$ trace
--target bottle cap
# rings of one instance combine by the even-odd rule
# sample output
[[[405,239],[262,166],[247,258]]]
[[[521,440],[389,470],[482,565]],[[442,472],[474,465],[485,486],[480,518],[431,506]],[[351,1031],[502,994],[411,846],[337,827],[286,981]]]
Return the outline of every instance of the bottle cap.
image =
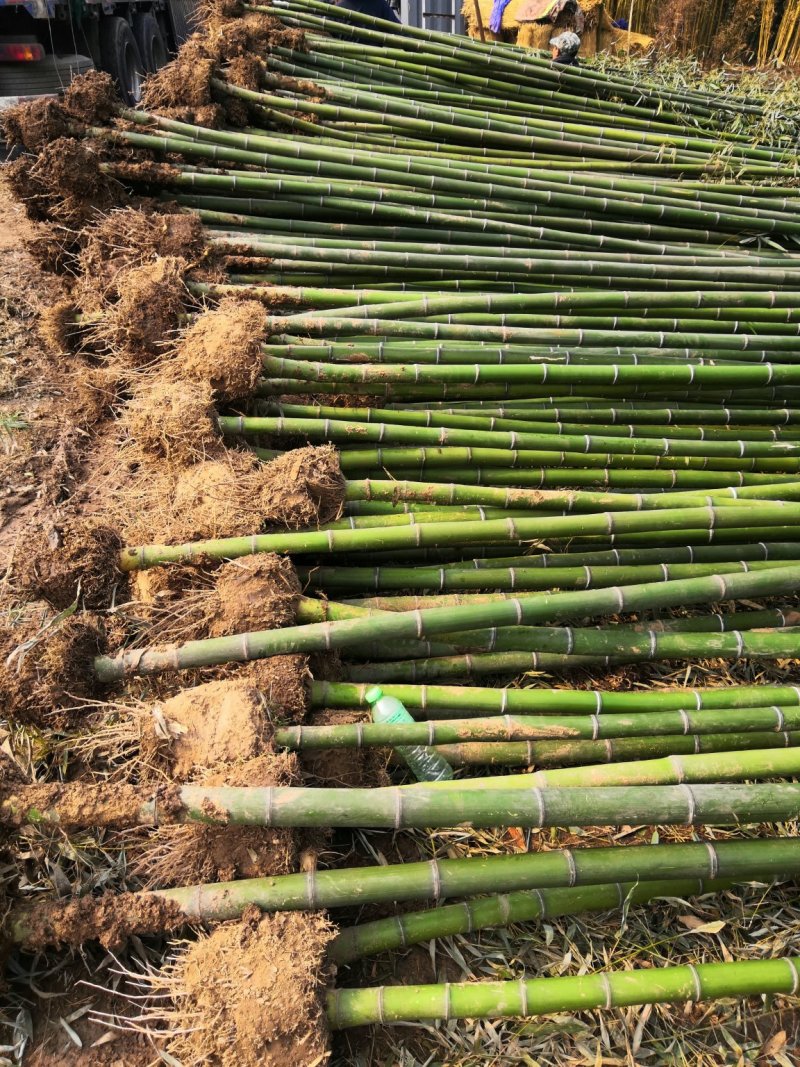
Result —
[[[382,689],[378,686],[372,686],[365,694],[365,699],[370,705],[374,704],[384,696]]]

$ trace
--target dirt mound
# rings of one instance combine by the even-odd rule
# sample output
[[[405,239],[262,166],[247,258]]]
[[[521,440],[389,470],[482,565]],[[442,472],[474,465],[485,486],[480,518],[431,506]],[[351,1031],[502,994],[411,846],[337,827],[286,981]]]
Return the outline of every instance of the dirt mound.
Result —
[[[217,574],[215,593],[218,606],[209,628],[209,637],[257,630],[270,629],[294,624],[296,602],[302,590],[290,559],[270,552],[228,562]]]
[[[86,941],[97,940],[107,949],[118,950],[131,934],[153,934],[169,932],[185,924],[184,913],[176,903],[145,893],[108,893],[98,897],[89,896],[65,901],[45,901],[38,899],[34,905],[14,910],[13,921],[20,934],[24,931],[24,945],[27,951],[38,951],[49,946],[80,946]]]
[[[66,709],[92,695],[95,688],[92,659],[104,650],[104,640],[98,622],[88,614],[74,615],[56,624],[32,604],[25,614],[0,627],[0,704],[6,716],[27,722],[41,723],[50,717],[57,722],[66,718]]]
[[[234,680],[212,682],[185,690],[161,704],[160,711],[173,738],[171,745],[172,775],[176,780],[185,781],[199,768],[204,769],[219,763],[233,764],[237,761],[252,759],[264,750],[268,731],[263,698],[251,682]]]
[[[114,284],[118,273],[124,269],[143,265],[159,258],[177,257],[190,265],[196,264],[204,255],[205,244],[201,222],[196,215],[177,212],[147,212],[126,206],[112,211],[86,230],[85,242],[78,258],[78,269],[86,280],[80,288],[81,306],[84,310],[99,310],[108,298],[121,295]]]
[[[331,444],[295,449],[270,462],[265,468],[265,484],[261,494],[260,505],[265,523],[294,529],[326,523],[339,517],[345,495],[345,480],[341,472],[337,451]]]
[[[301,654],[289,654],[253,661],[239,668],[238,674],[247,677],[259,689],[272,713],[276,716],[294,723],[303,722],[306,716],[308,705],[307,683],[311,678],[308,656]]]
[[[96,212],[110,209],[125,192],[100,171],[101,150],[98,144],[67,137],[60,137],[47,143],[33,160],[23,157],[8,166],[6,173],[13,190],[33,220],[49,220],[77,228],[85,224]]]
[[[107,607],[115,588],[124,580],[118,565],[122,541],[116,530],[101,521],[68,517],[49,523],[39,523],[25,531],[20,541],[12,567],[12,577],[15,585],[26,593],[43,598],[59,609],[65,609],[77,599],[89,607]]]
[[[4,111],[0,120],[0,125],[9,144],[22,147],[31,152],[38,152],[51,141],[63,137],[68,137],[72,131],[70,119],[62,106],[51,97],[40,97],[17,105]]]
[[[251,393],[262,372],[261,346],[264,339],[266,312],[261,302],[227,299],[222,301],[217,309],[201,315],[187,331],[179,347],[176,357],[183,374],[195,380],[209,382],[219,398],[228,401],[245,397]]]
[[[181,320],[188,295],[183,279],[188,265],[182,257],[160,256],[153,261],[121,270],[115,276],[114,285],[119,298],[106,312],[97,332],[112,349],[121,353],[135,366],[147,365],[157,359],[173,341]]]
[[[122,105],[111,76],[107,73],[97,70],[91,70],[73,80],[63,94],[63,106],[67,112],[90,125],[100,125],[106,123]]]
[[[161,826],[146,838],[133,841],[128,852],[130,869],[149,889],[289,873],[295,868],[297,853],[294,832],[290,829],[230,825],[213,827],[194,824],[178,824]],[[229,766],[222,765],[199,776],[194,780],[209,786],[230,785],[270,786],[300,784],[299,765],[294,753],[271,753],[262,751],[257,757]]]
[[[192,466],[178,477],[172,500],[175,529],[181,531],[180,540],[190,540],[195,538],[224,537],[252,532],[261,528],[262,519],[258,503],[245,491],[248,479],[259,467],[256,457],[231,451],[222,460],[209,460]]]
[[[328,1039],[322,993],[327,976],[323,964],[325,949],[335,931],[322,914],[294,912],[262,916],[252,907],[240,923],[223,925],[188,948],[164,974],[165,991],[172,991],[174,1015],[169,1016],[175,1032],[168,1045],[169,1052],[184,1064],[216,1064],[222,1067],[311,1067],[327,1061]]]
[[[127,436],[126,448],[149,458],[164,459],[181,466],[195,463],[221,450],[221,440],[218,432],[211,390],[207,383],[179,381],[167,374],[157,377],[138,388],[134,397],[125,406],[120,423]]]

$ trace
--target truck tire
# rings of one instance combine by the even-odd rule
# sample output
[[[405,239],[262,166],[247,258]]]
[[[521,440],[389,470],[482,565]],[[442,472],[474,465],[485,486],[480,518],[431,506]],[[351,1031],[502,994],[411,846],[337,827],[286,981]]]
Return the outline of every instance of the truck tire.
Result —
[[[154,72],[166,64],[170,58],[167,45],[156,17],[150,11],[133,16],[133,31],[144,65],[145,71],[149,74]]]
[[[140,101],[142,80],[145,72],[144,64],[132,30],[125,19],[117,16],[107,16],[101,19],[100,30],[101,67],[114,78],[123,101],[129,106],[134,106]]]

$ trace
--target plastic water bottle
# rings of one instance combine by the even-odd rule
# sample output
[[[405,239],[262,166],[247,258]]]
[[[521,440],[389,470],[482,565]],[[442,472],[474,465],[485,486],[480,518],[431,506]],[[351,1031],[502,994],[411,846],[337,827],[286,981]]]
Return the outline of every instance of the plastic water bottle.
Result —
[[[438,781],[453,779],[453,770],[450,764],[434,749],[423,746],[395,746],[395,750],[407,764],[419,781]],[[385,695],[380,687],[375,686],[366,691],[365,698],[371,707],[373,722],[386,724],[411,723],[415,721],[400,701],[393,697]]]

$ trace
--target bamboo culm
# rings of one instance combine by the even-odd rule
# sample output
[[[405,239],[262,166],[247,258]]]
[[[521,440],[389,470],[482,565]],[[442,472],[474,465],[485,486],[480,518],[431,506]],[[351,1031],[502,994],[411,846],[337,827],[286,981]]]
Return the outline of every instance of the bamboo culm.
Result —
[[[334,1030],[352,1026],[438,1019],[524,1017],[552,1013],[653,1003],[686,1002],[771,994],[794,995],[800,986],[800,958],[785,957],[769,960],[716,963],[620,972],[605,972],[577,977],[560,977],[513,981],[414,986],[393,986],[358,989],[338,989],[328,993],[327,1006],[328,1023]]]
[[[425,828],[461,826],[486,827],[514,826],[535,828],[639,823],[681,825],[730,825],[789,820],[800,817],[800,785],[783,782],[769,785],[678,785],[674,786],[570,788],[533,786],[489,789],[465,788],[460,781],[457,789],[443,790],[431,785],[372,789],[343,789],[289,787],[224,787],[182,786],[167,811],[150,789],[140,789],[124,815],[110,803],[102,787],[81,787],[82,805],[70,805],[67,799],[74,790],[68,785],[61,786],[59,797],[42,807],[38,787],[20,788],[0,800],[0,821],[9,826],[59,826],[65,830],[84,826],[153,825],[187,822],[221,825],[235,824],[284,827]]]

